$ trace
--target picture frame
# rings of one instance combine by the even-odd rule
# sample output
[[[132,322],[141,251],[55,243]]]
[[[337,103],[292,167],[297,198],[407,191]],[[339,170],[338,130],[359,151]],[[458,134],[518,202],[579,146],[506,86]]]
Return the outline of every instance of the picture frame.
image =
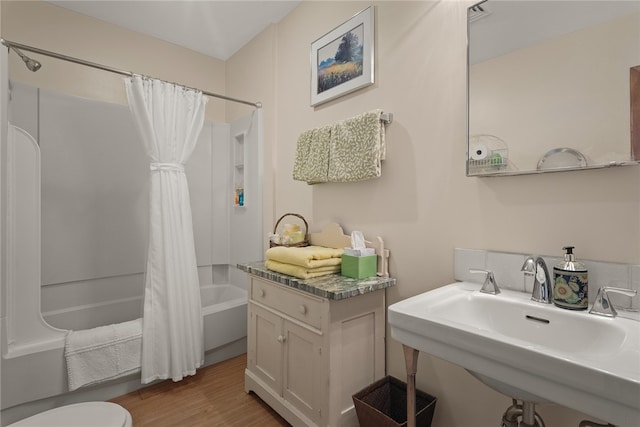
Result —
[[[311,68],[311,106],[316,106],[365,87],[374,83],[374,53],[375,49],[374,30],[374,6],[369,6],[345,22],[313,42],[311,46],[310,58]]]

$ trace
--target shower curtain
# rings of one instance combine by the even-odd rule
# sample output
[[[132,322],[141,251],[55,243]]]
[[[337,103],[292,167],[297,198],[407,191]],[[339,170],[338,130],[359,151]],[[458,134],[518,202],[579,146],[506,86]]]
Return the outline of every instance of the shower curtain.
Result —
[[[184,166],[194,149],[204,121],[204,112],[207,99],[201,92],[165,82],[135,76],[124,80],[129,106],[149,157],[151,175],[148,253],[146,262],[141,367],[143,384],[158,379],[181,380],[184,376],[193,375],[198,367],[202,366],[204,358],[203,321],[188,187]]]

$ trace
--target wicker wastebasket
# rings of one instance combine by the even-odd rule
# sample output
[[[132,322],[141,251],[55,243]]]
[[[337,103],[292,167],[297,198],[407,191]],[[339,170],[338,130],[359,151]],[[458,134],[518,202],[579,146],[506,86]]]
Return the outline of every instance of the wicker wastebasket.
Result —
[[[361,427],[401,427],[407,425],[407,404],[406,383],[392,376],[387,376],[363,389],[352,396],[358,420]],[[428,394],[416,389],[416,427],[430,427],[434,412],[437,399]]]

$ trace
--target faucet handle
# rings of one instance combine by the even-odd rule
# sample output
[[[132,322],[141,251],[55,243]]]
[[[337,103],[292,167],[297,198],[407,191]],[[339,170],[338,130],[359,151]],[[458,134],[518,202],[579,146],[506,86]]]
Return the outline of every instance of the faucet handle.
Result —
[[[617,293],[632,297],[638,294],[636,290],[614,287],[601,287],[598,291],[596,298],[592,307],[589,311],[589,313],[608,317],[617,317],[617,312],[614,306],[610,300],[609,293]]]
[[[495,280],[493,272],[489,270],[479,269],[469,269],[469,273],[481,273],[486,274],[486,277],[480,292],[496,295],[500,293],[500,290]]]

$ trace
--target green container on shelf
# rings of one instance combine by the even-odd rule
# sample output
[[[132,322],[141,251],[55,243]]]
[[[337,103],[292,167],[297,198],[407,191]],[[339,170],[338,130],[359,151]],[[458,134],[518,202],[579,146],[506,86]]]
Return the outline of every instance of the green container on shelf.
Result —
[[[342,256],[341,273],[344,276],[352,278],[361,279],[376,276],[377,270],[377,255],[363,256],[352,256],[346,254]]]

